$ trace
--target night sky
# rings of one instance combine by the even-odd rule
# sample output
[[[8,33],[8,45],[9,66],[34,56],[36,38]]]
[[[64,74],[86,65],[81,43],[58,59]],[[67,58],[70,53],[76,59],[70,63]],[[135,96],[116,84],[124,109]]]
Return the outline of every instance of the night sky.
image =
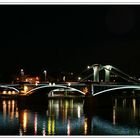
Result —
[[[0,5],[0,60],[1,64],[0,71],[0,77],[7,77],[11,75],[20,73],[20,69],[23,68],[26,74],[35,74],[42,73],[45,68],[50,74],[58,73],[62,71],[69,71],[79,73],[85,69],[87,65],[98,63],[103,64],[109,64],[117,67],[129,74],[140,78],[140,6],[138,5],[90,5],[15,5]]]

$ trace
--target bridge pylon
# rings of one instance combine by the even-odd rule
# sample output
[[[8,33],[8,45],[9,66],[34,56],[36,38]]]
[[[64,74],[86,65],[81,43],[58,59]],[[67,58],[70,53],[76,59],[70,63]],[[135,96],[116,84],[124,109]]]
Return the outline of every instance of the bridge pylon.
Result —
[[[112,67],[111,65],[105,65],[107,66],[103,66],[103,67],[105,71],[105,82],[110,82],[110,74]]]
[[[99,82],[99,77],[100,65],[99,64],[95,64],[92,68],[93,68],[93,81],[95,82]]]

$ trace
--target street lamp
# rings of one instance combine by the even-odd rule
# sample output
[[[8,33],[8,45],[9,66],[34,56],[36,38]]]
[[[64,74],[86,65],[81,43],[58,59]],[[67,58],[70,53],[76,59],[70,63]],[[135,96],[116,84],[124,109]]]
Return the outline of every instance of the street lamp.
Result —
[[[21,71],[21,76],[24,76],[24,70],[22,68],[21,70],[20,73]]]
[[[22,69],[20,70],[21,78],[21,82],[23,82],[24,70]]]
[[[92,67],[88,66],[87,65],[87,69],[90,69]]]
[[[46,81],[47,71],[45,69],[44,71],[44,79],[46,83]]]
[[[78,81],[82,80],[81,79],[81,77],[78,77]]]

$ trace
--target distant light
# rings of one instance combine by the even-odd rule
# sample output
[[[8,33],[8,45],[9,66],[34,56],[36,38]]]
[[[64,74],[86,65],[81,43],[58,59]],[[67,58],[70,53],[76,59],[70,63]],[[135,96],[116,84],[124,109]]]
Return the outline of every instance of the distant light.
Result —
[[[81,77],[78,77],[78,80],[81,80]]]
[[[68,83],[68,86],[71,86],[71,83]]]
[[[49,87],[50,86],[53,84],[49,83]]]
[[[6,91],[3,91],[3,94],[6,94]]]
[[[25,70],[21,69],[21,76],[24,76],[24,71]]]
[[[87,65],[87,69],[90,69],[92,67],[88,66]]]
[[[8,91],[9,96],[11,93],[11,91]]]
[[[12,94],[15,94],[15,91],[12,91]]]
[[[47,71],[45,69],[44,71],[45,75]]]
[[[24,86],[24,92],[26,93],[28,91],[28,87],[26,86]]]
[[[55,84],[56,83],[53,83],[53,87]]]
[[[36,80],[39,80],[39,77],[36,77]]]

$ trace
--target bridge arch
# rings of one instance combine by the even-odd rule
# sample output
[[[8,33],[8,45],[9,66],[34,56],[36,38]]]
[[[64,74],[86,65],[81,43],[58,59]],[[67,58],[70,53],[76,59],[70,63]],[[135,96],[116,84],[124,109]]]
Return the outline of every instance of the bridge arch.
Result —
[[[19,93],[19,90],[13,87],[5,86],[1,85],[0,88],[11,89]]]
[[[44,86],[36,87],[36,88],[29,90],[26,94],[26,95],[30,95],[35,91],[39,90],[40,89],[48,88],[48,93],[56,89],[61,89],[61,88],[65,89],[69,89],[75,91],[76,91],[84,95],[86,94],[80,90],[78,90],[78,89],[66,86],[58,85],[46,85]]]
[[[140,89],[140,86],[122,86],[124,87],[119,87],[107,89],[93,94],[91,95],[96,96],[101,94],[104,93],[111,91],[115,91],[121,89]]]

